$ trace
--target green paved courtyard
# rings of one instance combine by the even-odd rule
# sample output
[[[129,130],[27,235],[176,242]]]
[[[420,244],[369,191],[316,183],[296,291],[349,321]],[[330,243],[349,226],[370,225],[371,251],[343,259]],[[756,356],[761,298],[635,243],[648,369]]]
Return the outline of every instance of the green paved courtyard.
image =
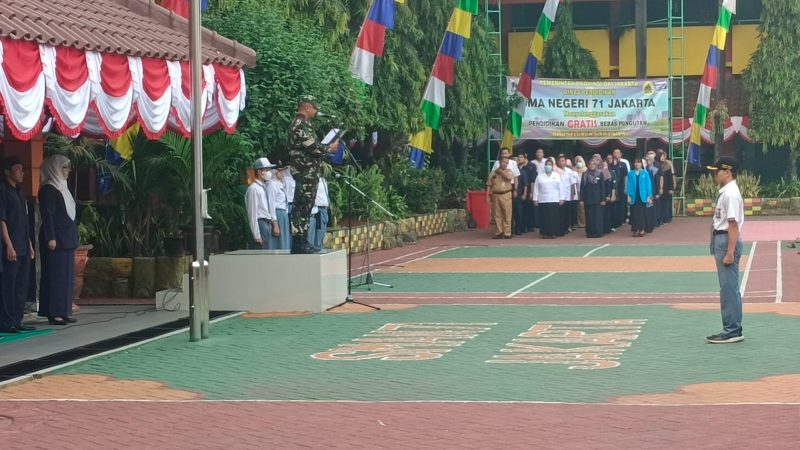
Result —
[[[749,380],[796,371],[800,355],[796,342],[800,341],[800,318],[764,313],[745,316],[745,343],[720,347],[704,343],[703,336],[719,331],[719,311],[688,311],[661,305],[641,306],[573,306],[497,305],[493,306],[422,306],[410,309],[366,314],[327,314],[299,317],[260,319],[233,318],[213,325],[211,339],[190,344],[185,333],[72,366],[57,373],[66,374],[105,374],[123,379],[160,380],[172,388],[198,392],[208,399],[329,400],[444,400],[602,402],[623,395],[672,391],[682,385],[720,381]],[[534,327],[561,327],[533,337],[518,337]],[[361,338],[361,360],[350,360],[353,340]],[[608,325],[618,331],[605,329],[610,320],[636,319],[640,325]],[[582,343],[559,342],[557,335],[578,336]],[[501,352],[516,338],[517,352]],[[609,368],[595,367],[597,359],[610,362]],[[616,334],[616,340],[587,337],[579,333],[607,337]],[[441,355],[436,359],[408,360],[422,356]],[[486,362],[504,358],[518,361],[511,363]],[[583,357],[564,362],[565,355],[575,356],[579,352]],[[463,333],[473,333],[473,338],[458,338]],[[464,341],[453,347],[445,342]],[[338,356],[330,354],[329,349],[338,349]],[[519,362],[527,358],[540,362]]]

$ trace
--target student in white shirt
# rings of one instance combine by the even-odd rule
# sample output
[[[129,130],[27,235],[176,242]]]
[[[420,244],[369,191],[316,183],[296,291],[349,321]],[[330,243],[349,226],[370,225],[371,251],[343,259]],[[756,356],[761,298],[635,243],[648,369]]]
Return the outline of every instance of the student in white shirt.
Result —
[[[277,223],[279,229],[278,233],[273,233],[271,240],[271,249],[287,250],[291,249],[291,236],[288,212],[288,205],[283,176],[285,170],[285,166],[281,166],[274,171],[273,176],[267,185],[267,191],[270,213],[273,218],[273,222]]]
[[[327,181],[320,176],[316,194],[315,203],[312,209],[309,223],[308,238],[308,243],[315,249],[319,251],[324,251],[324,239],[329,221],[329,209],[330,201]]]
[[[742,302],[739,284],[739,264],[743,246],[741,232],[744,221],[744,213],[743,200],[736,181],[738,164],[735,158],[723,156],[707,169],[714,171],[714,180],[720,187],[714,214],[711,250],[715,258],[720,288],[720,301],[723,326],[722,332],[705,338],[710,343],[731,343],[744,341],[742,323]]]
[[[278,229],[278,224],[274,222],[268,206],[267,183],[271,177],[271,171],[275,166],[266,158],[258,158],[253,165],[256,177],[254,181],[249,185],[245,195],[245,200],[249,227],[254,241],[261,249],[269,249],[270,239],[273,232]]]
[[[511,158],[511,151],[508,147],[503,147],[500,151],[498,158],[493,165],[492,171],[497,170],[500,164],[500,160],[505,157],[509,159],[508,164],[508,169],[511,170],[515,180],[520,176],[520,173],[517,161],[513,158]]]
[[[562,195],[561,178],[558,174],[554,172],[554,162],[552,158],[546,160],[544,167],[544,172],[538,175],[534,184],[533,203],[539,207],[540,217],[540,228],[542,239],[554,239],[559,232],[559,207],[564,204],[565,197]]]
[[[571,231],[570,222],[570,202],[572,195],[573,184],[572,170],[566,166],[566,158],[564,154],[559,154],[556,163],[554,170],[560,177],[561,181],[561,195],[564,202],[559,208],[559,223],[558,236],[563,236]]]

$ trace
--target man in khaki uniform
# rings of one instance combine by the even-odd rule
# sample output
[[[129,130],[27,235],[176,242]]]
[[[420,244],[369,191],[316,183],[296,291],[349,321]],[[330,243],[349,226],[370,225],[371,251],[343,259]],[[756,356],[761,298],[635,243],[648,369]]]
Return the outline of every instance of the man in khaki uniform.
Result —
[[[496,233],[492,239],[511,239],[512,235],[511,225],[512,215],[512,201],[514,190],[514,182],[515,178],[513,173],[509,166],[509,157],[504,155],[500,159],[498,168],[492,171],[489,176],[487,182],[487,200],[493,207],[493,213],[496,229]]]

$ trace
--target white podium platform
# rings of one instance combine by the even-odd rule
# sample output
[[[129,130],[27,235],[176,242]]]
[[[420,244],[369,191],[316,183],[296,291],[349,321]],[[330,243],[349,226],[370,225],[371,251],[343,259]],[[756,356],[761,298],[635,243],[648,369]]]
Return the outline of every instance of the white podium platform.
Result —
[[[210,272],[208,281],[210,308],[214,310],[244,311],[256,313],[302,311],[321,312],[344,301],[347,294],[347,263],[345,250],[325,254],[295,255],[280,251],[260,250],[241,250],[212,256],[209,262]],[[188,276],[184,276],[182,292],[170,295],[172,306],[180,305],[180,309],[188,309]],[[167,295],[160,291],[157,295],[157,302]]]

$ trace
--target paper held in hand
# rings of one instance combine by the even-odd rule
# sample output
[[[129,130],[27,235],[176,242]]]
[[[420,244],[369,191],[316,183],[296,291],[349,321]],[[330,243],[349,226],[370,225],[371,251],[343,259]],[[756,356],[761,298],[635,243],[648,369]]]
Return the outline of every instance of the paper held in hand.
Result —
[[[340,132],[343,131],[335,128],[330,130],[320,143],[323,145],[328,145],[335,141],[335,140],[340,139],[342,134],[344,134]]]

